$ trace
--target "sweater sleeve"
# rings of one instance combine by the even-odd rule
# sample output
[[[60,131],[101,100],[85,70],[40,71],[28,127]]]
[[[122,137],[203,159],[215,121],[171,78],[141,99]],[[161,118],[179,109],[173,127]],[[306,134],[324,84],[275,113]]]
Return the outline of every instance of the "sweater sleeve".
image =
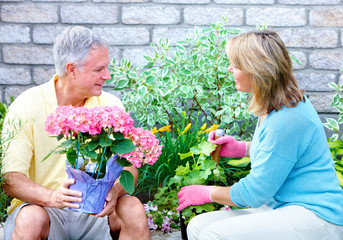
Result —
[[[279,156],[274,152],[270,152],[260,151],[257,156],[260,160],[251,170],[248,176],[242,179],[231,187],[230,195],[233,202],[240,207],[244,207],[248,206],[256,208],[261,206],[270,200],[278,191],[286,179],[289,173],[292,169],[294,165],[294,162],[292,162]]]

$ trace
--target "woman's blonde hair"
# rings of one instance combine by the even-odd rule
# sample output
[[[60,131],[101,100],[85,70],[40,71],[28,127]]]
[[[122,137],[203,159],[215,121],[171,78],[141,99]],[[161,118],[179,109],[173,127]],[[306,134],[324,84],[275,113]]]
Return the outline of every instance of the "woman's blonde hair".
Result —
[[[234,66],[249,75],[252,81],[252,95],[250,99],[249,111],[253,112],[256,115],[261,115],[276,110],[280,110],[283,106],[294,107],[303,99],[303,91],[299,89],[297,81],[293,74],[292,67],[292,63],[287,50],[284,44],[276,32],[267,30],[251,32],[241,34],[230,39],[226,46],[226,52],[231,62]]]

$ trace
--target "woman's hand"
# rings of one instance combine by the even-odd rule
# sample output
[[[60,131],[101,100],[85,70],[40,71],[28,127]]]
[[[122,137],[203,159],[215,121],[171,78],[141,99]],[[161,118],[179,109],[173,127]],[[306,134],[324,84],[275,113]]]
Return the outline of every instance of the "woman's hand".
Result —
[[[217,145],[222,145],[221,151],[220,152],[220,156],[227,157],[245,157],[247,152],[247,143],[244,141],[239,141],[235,140],[232,136],[228,135],[225,135],[217,139],[215,139],[215,131],[211,131],[209,134],[208,142],[209,141],[213,142],[211,143]]]
[[[176,210],[180,211],[189,206],[190,205],[201,205],[209,202],[213,202],[211,198],[211,191],[213,186],[193,185],[189,185],[191,186],[182,187],[178,194],[179,202],[179,206]]]

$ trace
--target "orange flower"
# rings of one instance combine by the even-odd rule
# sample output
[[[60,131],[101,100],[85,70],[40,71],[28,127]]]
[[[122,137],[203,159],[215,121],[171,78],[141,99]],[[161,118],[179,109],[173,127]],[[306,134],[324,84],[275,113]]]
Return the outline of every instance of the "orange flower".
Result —
[[[215,130],[220,126],[216,124],[213,124],[210,128],[206,129],[203,133],[207,133]]]
[[[187,133],[187,131],[191,128],[192,124],[193,123],[189,123],[185,128],[181,134],[179,135],[182,135],[186,133]]]
[[[158,131],[155,126],[151,131],[153,134],[156,134]]]
[[[165,131],[170,132],[171,130],[170,131],[171,125],[167,125],[163,127],[158,130],[158,132],[164,132]]]
[[[207,125],[208,124],[204,123],[200,130],[203,131],[206,129]]]

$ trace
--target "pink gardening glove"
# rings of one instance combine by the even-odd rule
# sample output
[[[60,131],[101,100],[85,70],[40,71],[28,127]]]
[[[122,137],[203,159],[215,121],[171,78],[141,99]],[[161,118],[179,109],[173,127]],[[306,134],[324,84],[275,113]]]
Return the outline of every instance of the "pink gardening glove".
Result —
[[[219,155],[225,157],[242,157],[246,156],[246,142],[244,141],[239,141],[235,140],[232,136],[228,135],[224,135],[216,140],[215,139],[215,131],[210,131],[208,141],[211,141],[213,145],[214,144],[218,145],[222,145],[222,147]]]
[[[189,185],[191,186],[182,187],[178,194],[179,202],[179,206],[176,210],[180,211],[189,206],[190,205],[201,205],[206,203],[213,202],[210,195],[211,194],[211,190],[213,186],[195,185]]]

